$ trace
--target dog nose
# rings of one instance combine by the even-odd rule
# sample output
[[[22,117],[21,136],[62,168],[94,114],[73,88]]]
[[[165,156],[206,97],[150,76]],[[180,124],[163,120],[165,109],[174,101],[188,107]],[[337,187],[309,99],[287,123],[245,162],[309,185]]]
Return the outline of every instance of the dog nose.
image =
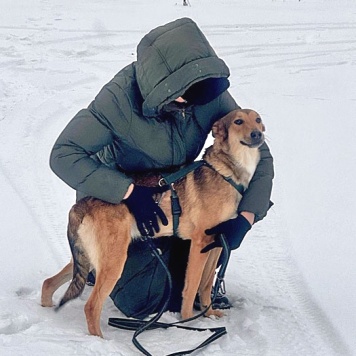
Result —
[[[250,135],[253,142],[256,142],[261,140],[262,136],[262,132],[258,130],[253,130],[255,131],[252,131]]]

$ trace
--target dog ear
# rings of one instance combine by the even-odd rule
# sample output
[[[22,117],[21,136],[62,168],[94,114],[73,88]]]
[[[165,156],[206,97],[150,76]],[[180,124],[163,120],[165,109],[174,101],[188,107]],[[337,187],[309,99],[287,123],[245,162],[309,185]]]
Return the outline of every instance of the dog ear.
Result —
[[[216,121],[213,126],[212,129],[212,133],[213,137],[218,139],[225,140],[227,137],[227,130],[225,122],[221,119],[217,121]]]

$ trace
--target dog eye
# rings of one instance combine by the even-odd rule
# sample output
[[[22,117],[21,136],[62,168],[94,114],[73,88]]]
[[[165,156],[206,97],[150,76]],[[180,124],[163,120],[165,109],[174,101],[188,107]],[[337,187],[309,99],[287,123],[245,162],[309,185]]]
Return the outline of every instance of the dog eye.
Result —
[[[233,122],[238,125],[244,124],[243,123],[244,121],[242,119],[238,119]]]
[[[256,122],[259,123],[263,122],[262,121],[261,118],[257,117],[259,118],[256,118]]]

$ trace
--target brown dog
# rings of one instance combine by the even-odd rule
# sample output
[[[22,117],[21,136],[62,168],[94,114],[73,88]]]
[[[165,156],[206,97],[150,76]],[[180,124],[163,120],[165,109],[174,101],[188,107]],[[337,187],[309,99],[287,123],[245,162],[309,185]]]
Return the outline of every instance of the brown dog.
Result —
[[[242,195],[223,178],[229,177],[236,183],[247,187],[260,158],[258,147],[264,142],[264,126],[259,115],[255,111],[242,109],[231,112],[213,125],[214,144],[206,150],[203,159],[213,167],[202,166],[174,184],[182,209],[178,233],[181,238],[191,240],[191,245],[185,280],[181,313],[183,319],[193,316],[193,303],[197,292],[199,292],[202,307],[211,304],[211,291],[216,265],[221,249],[216,248],[206,253],[199,252],[213,240],[213,236],[205,235],[205,230],[236,216],[236,210]],[[84,198],[73,206],[69,214],[68,237],[74,259],[56,275],[43,282],[41,302],[43,306],[53,306],[52,297],[55,291],[63,284],[73,278],[59,306],[81,294],[84,289],[87,276],[92,265],[96,270],[96,282],[85,306],[85,311],[89,333],[103,337],[100,326],[100,317],[103,304],[120,277],[127,257],[127,251],[132,238],[139,235],[134,219],[125,204],[112,204],[93,198]],[[172,217],[170,201],[170,191],[160,196],[160,205],[169,220],[169,226],[160,225],[160,231],[155,237],[172,235]],[[222,316],[222,312],[210,307],[205,315]]]

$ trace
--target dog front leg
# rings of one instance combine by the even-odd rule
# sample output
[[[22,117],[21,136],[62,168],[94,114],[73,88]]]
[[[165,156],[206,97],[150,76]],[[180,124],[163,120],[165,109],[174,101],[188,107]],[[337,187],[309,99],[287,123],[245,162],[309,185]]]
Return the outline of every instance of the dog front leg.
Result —
[[[209,255],[208,260],[205,266],[199,288],[199,294],[201,306],[201,310],[203,310],[210,306],[205,315],[206,317],[213,315],[218,317],[222,317],[224,315],[222,311],[218,310],[213,310],[211,303],[211,293],[214,280],[217,263],[222,249],[220,248],[215,248],[208,252]]]
[[[61,271],[54,276],[45,280],[42,285],[41,302],[42,307],[53,307],[53,300],[52,300],[54,292],[61,286],[72,278],[73,274],[73,261],[71,260]]]
[[[192,238],[191,243],[189,256],[185,279],[185,283],[183,291],[183,298],[181,312],[182,318],[185,319],[191,318],[193,315],[193,306],[195,297],[199,287],[205,265],[208,259],[209,254],[200,252],[203,247],[201,243],[197,243]]]

